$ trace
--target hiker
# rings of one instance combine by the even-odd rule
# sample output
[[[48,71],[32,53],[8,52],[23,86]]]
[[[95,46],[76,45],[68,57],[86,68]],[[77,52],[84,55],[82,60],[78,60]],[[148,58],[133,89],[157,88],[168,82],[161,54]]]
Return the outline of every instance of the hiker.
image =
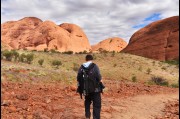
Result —
[[[85,59],[86,61],[87,62],[83,63],[79,69],[77,76],[77,80],[78,86],[77,91],[80,95],[82,99],[82,95],[86,96],[85,97],[85,103],[84,101],[85,107],[85,115],[86,119],[90,119],[91,115],[90,110],[90,106],[93,101],[93,119],[100,119],[101,103],[101,94],[103,87],[102,89],[101,75],[98,66],[94,63],[92,62],[93,58],[93,56],[88,54]]]

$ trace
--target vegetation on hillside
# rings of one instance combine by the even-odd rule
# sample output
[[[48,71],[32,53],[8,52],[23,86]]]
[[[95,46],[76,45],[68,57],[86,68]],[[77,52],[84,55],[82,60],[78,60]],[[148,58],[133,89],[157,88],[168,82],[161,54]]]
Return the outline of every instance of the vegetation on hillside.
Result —
[[[70,50],[70,52],[62,53],[50,51],[44,51],[44,52],[18,50],[16,51],[10,51],[12,56],[12,60],[6,60],[10,57],[3,51],[0,52],[4,54],[1,55],[2,63],[2,73],[1,77],[7,77],[10,79],[19,79],[24,80],[31,79],[29,80],[38,79],[38,80],[42,79],[45,81],[63,81],[67,83],[71,83],[76,82],[76,78],[77,72],[80,66],[85,60],[86,52],[81,53],[77,53],[73,54]],[[101,53],[93,54],[94,61],[99,67],[103,78],[114,80],[129,80],[135,82],[148,82],[154,77],[161,77],[167,81],[169,86],[178,87],[179,73],[179,66],[171,63],[162,62],[130,54],[113,52],[105,52]],[[21,70],[25,70],[26,73],[22,73]],[[21,73],[15,73],[19,71]],[[11,52],[15,52],[14,54]],[[14,72],[12,71],[17,70]]]

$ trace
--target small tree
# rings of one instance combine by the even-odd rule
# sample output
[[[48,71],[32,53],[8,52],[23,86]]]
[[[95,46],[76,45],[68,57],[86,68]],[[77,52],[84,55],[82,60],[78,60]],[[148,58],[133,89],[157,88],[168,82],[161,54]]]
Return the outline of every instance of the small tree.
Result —
[[[39,59],[41,60],[38,60],[39,65],[42,66],[44,62],[44,59]]]
[[[52,63],[53,66],[56,66],[56,68],[59,68],[60,65],[62,65],[61,61],[57,60],[53,60]]]

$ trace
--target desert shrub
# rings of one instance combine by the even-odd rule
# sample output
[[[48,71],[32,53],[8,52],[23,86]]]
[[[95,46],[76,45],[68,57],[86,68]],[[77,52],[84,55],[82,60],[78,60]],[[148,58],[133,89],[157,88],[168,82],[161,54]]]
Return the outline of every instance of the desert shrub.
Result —
[[[93,56],[93,60],[96,60],[97,58],[98,57],[94,54],[91,56]]]
[[[60,65],[62,65],[61,61],[57,60],[53,60],[52,62],[52,66],[56,66],[56,68],[59,68]]]
[[[85,54],[89,53],[85,50],[82,52],[77,52],[74,54]]]
[[[111,57],[114,57],[115,55],[115,51],[113,51],[111,55]]]
[[[142,66],[141,66],[137,69],[140,71],[142,71]]]
[[[11,61],[13,57],[13,55],[12,51],[6,50],[4,50],[3,53],[3,55],[7,61]]]
[[[76,63],[73,63],[73,70],[77,72],[79,69],[80,65]]]
[[[39,65],[42,66],[44,62],[44,59],[39,59],[41,60],[38,60]]]
[[[179,65],[179,59],[175,60],[171,60],[165,61],[163,62],[174,65]]]
[[[149,74],[152,72],[150,68],[149,68],[146,70],[148,75]]]
[[[166,70],[166,66],[165,68],[164,66],[160,69],[165,70]]]
[[[52,53],[56,53],[56,50],[55,49],[51,49],[50,52]]]
[[[65,54],[73,54],[73,51],[64,51],[66,52],[62,52]]]
[[[151,81],[158,85],[165,86],[169,86],[169,82],[167,81],[165,81],[167,80],[161,77],[153,76],[151,79]]]
[[[38,50],[34,49],[33,48],[32,52],[36,52]]]
[[[19,57],[19,53],[15,50],[12,50],[12,54],[14,58],[14,61],[17,61]]]
[[[76,54],[83,54],[83,52],[76,52]]]
[[[175,83],[171,84],[171,87],[175,88],[179,88],[179,83]]]
[[[87,54],[87,51],[85,50],[84,49],[83,54]]]
[[[114,64],[113,67],[116,67],[117,65],[118,64]]]
[[[30,64],[32,63],[30,62],[32,62],[34,58],[34,54],[32,53],[26,55],[27,63]]]
[[[19,61],[21,62],[25,62],[26,61],[26,57],[25,53],[22,53],[19,57]]]
[[[136,76],[132,76],[132,80],[133,82],[137,82],[137,80]]]
[[[44,48],[44,52],[48,52],[48,48]]]

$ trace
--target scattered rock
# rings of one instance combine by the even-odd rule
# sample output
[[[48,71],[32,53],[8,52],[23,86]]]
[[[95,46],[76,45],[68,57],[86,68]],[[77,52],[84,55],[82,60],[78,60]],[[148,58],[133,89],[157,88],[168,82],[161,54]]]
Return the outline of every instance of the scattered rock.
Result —
[[[18,94],[20,95],[16,95],[16,98],[20,100],[28,100],[29,98],[30,97],[26,94]]]
[[[8,100],[1,100],[1,106],[7,106],[11,105],[11,102]]]

